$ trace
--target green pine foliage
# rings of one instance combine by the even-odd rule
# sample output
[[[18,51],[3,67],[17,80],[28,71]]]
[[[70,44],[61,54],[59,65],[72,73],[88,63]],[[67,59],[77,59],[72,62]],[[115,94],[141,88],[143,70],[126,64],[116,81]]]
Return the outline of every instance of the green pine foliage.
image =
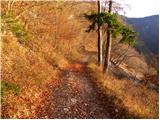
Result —
[[[96,26],[96,24],[98,23],[98,17],[97,17],[97,13],[93,11],[91,11],[91,13],[88,14],[84,14],[84,17],[87,18],[92,23],[88,26],[88,29],[86,30],[86,32],[89,32],[93,30],[95,30],[95,26]],[[101,19],[102,20],[100,16],[99,19]],[[102,22],[102,21],[101,21]],[[100,23],[99,24],[100,24]],[[101,23],[102,24],[102,23]]]
[[[123,27],[123,29],[121,33],[123,37],[120,42],[126,43],[130,45],[132,47],[134,47],[135,44],[137,39],[138,33],[134,31],[133,30],[131,27],[125,27],[127,26]]]
[[[125,25],[118,19],[118,15],[116,14],[111,14],[107,12],[103,12],[98,14],[97,13],[92,11],[90,14],[86,14],[84,15],[91,23],[88,28],[87,32],[89,32],[95,29],[97,24],[101,26],[105,24],[109,26],[111,26],[107,29],[112,32],[111,33],[113,37],[117,37],[118,35],[122,35],[122,38],[120,42],[125,43],[126,43],[132,47],[134,47],[136,41],[138,36],[138,33],[133,30],[134,29],[130,27]]]

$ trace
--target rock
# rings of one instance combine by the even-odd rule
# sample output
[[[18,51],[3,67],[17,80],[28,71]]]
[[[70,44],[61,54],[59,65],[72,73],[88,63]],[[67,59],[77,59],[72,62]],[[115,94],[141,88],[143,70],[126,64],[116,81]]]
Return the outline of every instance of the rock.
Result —
[[[115,109],[115,112],[118,113],[118,109]]]
[[[85,106],[87,106],[87,103],[84,103]]]
[[[68,108],[64,108],[65,113],[66,112],[70,110]]]
[[[77,99],[73,98],[71,98],[71,102],[72,104],[76,104],[77,103]]]

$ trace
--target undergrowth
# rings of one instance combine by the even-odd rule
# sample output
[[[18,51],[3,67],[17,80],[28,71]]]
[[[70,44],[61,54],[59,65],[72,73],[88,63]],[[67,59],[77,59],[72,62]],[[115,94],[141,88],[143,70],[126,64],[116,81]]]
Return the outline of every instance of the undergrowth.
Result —
[[[12,83],[4,82],[6,81],[1,81],[1,95],[2,97],[6,95],[9,91],[12,91],[15,95],[19,95],[20,93],[20,86],[16,84]]]
[[[19,20],[16,20],[12,14],[13,13],[8,13],[2,16],[2,21],[3,19],[6,24],[7,24],[8,28],[15,36],[16,37],[18,38],[18,42],[23,43],[24,43],[29,39],[30,35],[28,32],[26,32],[22,24]]]
[[[111,94],[116,96],[123,101],[124,106],[128,109],[129,112],[134,113],[139,117],[137,118],[158,118],[158,99],[156,91],[150,90],[145,86],[139,85],[140,86],[135,85],[133,81],[130,81],[127,79],[126,78],[118,79],[110,72],[109,71],[108,75],[103,75],[100,68],[94,63],[93,62],[89,62],[87,66],[91,72],[93,77],[94,77],[98,86],[103,90],[105,94],[109,95]],[[118,103],[117,105],[119,105]]]

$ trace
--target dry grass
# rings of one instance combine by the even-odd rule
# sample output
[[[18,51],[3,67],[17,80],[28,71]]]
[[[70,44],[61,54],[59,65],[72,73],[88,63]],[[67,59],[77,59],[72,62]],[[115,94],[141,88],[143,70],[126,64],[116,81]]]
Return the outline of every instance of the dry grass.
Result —
[[[96,79],[98,81],[96,81],[100,88],[108,95],[113,95],[122,100],[124,105],[128,110],[130,112],[135,114],[141,118],[158,118],[159,112],[159,110],[158,105],[159,107],[158,100],[158,94],[156,91],[148,89],[146,86],[140,85],[135,85],[133,81],[131,81],[126,78],[121,79],[117,79],[115,76],[110,73],[106,76],[103,75],[101,69],[94,64],[95,63],[91,63],[87,66],[93,71],[94,74],[93,75]],[[115,104],[119,105],[118,102]]]
[[[44,108],[43,104],[50,105],[46,102],[50,99],[46,96],[49,96],[47,85],[48,86],[52,81],[53,85],[57,85],[58,80],[54,81],[56,78],[56,69],[53,69],[53,67],[49,65],[47,61],[40,55],[30,50],[24,46],[17,42],[17,38],[16,38],[10,33],[3,37],[2,48],[2,80],[10,84],[15,84],[19,86],[20,90],[19,95],[14,94],[13,90],[12,89],[6,90],[5,88],[4,93],[6,93],[2,98],[2,117],[5,118],[36,118],[38,113],[42,113],[41,114],[43,117],[44,115],[43,111],[40,111],[40,108]]]

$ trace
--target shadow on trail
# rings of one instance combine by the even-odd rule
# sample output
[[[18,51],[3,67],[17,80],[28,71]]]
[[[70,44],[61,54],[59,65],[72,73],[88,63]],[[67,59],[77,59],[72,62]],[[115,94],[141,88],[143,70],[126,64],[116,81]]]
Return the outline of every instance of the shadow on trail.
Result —
[[[68,118],[88,118],[92,119],[97,118],[101,119],[108,118],[139,118],[133,114],[128,112],[128,110],[124,107],[123,106],[122,101],[114,96],[110,96],[106,94],[104,94],[102,90],[98,87],[96,83],[96,79],[91,75],[94,73],[87,68],[85,63],[79,62],[80,63],[69,64],[71,65],[64,69],[59,73],[59,77],[61,80],[61,84],[52,90],[52,98],[55,103],[52,113],[52,115],[48,117],[51,118],[59,118],[63,119]],[[118,100],[118,104],[116,103]]]

